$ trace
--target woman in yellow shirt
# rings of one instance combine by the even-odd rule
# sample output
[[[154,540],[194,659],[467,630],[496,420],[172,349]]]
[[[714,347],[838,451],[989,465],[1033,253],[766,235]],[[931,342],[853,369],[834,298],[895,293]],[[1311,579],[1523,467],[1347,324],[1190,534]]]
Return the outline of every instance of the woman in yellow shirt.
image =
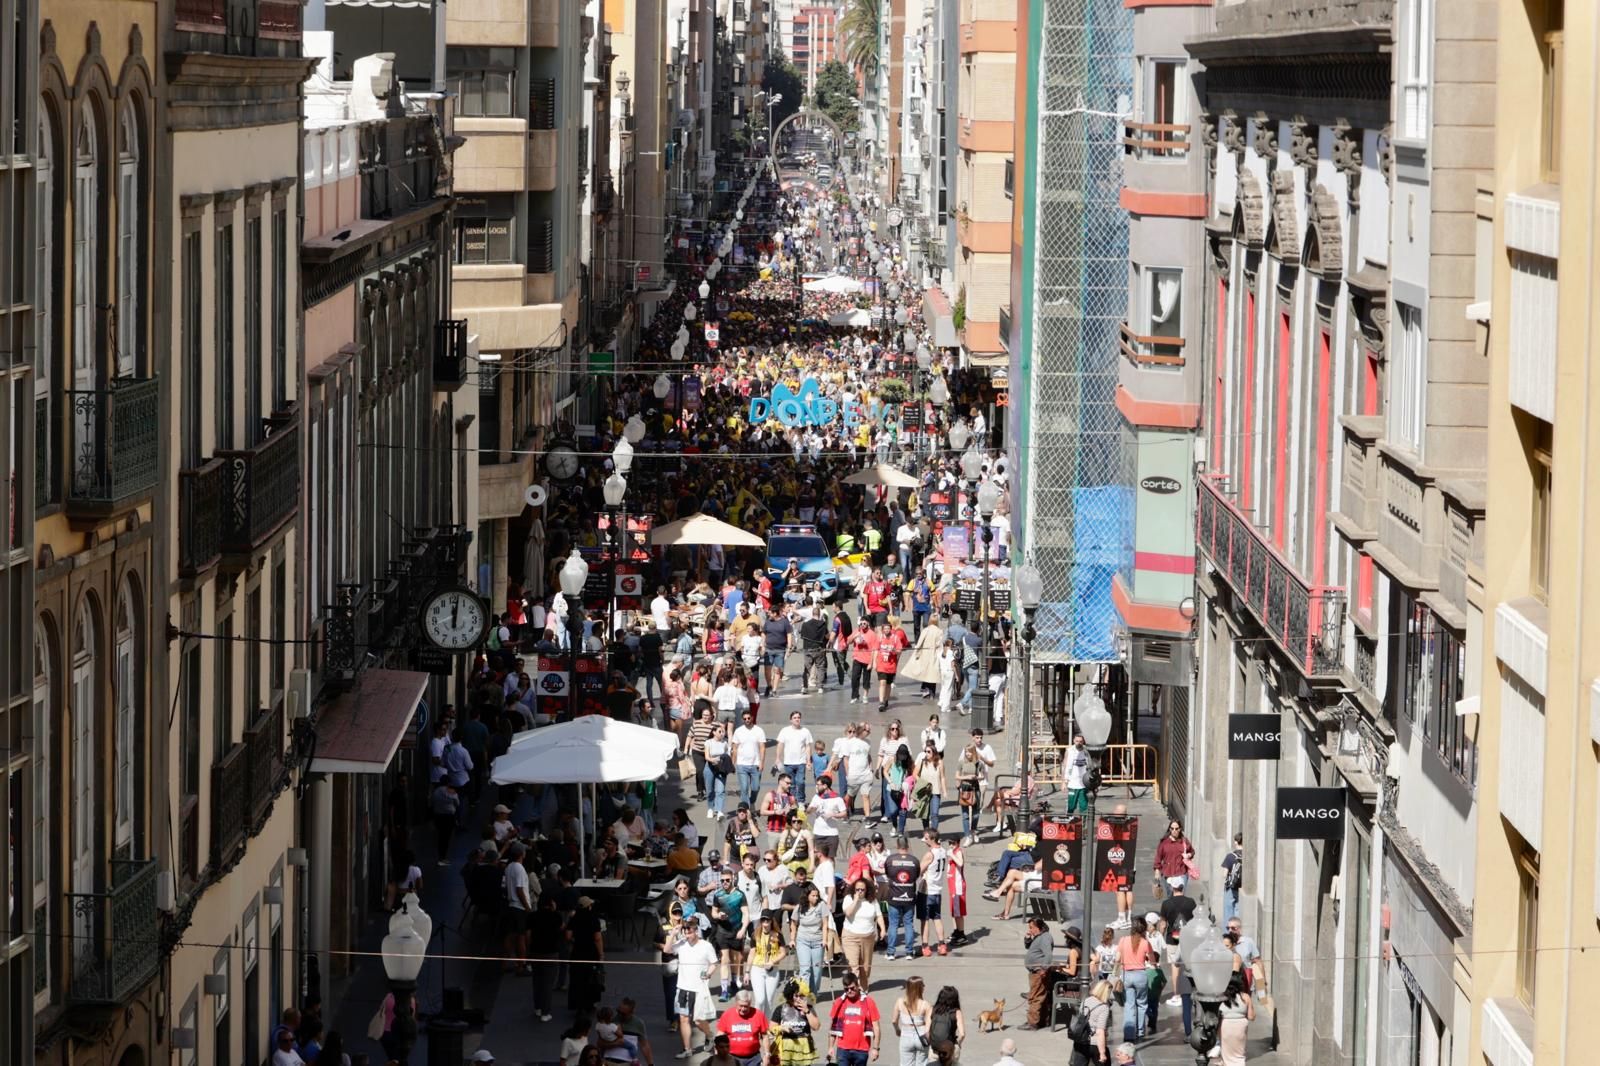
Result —
[[[780,965],[789,952],[770,914],[763,914],[758,920],[752,939],[752,947],[748,957],[750,978],[756,1009],[765,1015],[770,1013],[778,988]]]

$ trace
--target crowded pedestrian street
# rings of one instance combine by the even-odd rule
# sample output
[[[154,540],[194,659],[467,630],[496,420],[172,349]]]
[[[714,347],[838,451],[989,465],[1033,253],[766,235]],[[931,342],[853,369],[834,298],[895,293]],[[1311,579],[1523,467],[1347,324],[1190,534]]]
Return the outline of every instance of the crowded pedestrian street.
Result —
[[[605,434],[549,508],[544,561],[497,608],[466,713],[433,729],[430,831],[395,840],[397,891],[414,890],[437,938],[416,984],[421,1044],[438,1030],[501,1063],[752,1062],[988,1062],[1010,1053],[1022,1062],[1188,1062],[1197,1009],[1176,948],[1186,922],[1226,929],[1239,988],[1237,1024],[1224,1012],[1220,1047],[1270,1062],[1271,1000],[1260,952],[1221,899],[1209,898],[1189,847],[1159,841],[1162,810],[1148,783],[1097,786],[1101,812],[1119,825],[1142,825],[1121,889],[1096,892],[1087,913],[1078,880],[1063,890],[1056,832],[1082,818],[1090,760],[1034,721],[1062,776],[1045,785],[1047,753],[1029,757],[1040,782],[1019,805],[1020,723],[1007,722],[1006,660],[1023,633],[1008,610],[978,604],[1026,603],[1027,571],[1008,565],[1006,459],[991,444],[970,379],[930,355],[917,304],[903,288],[895,249],[865,233],[849,192],[780,191],[757,177],[720,236],[686,255],[677,279],[687,297],[665,305],[641,374],[619,378]],[[583,785],[515,769],[562,730],[603,719],[607,727],[644,727],[670,748],[659,775]],[[397,1052],[392,994],[370,960],[342,996],[339,1029],[368,1032],[389,1055]],[[719,530],[699,544],[650,547],[650,532],[691,519]],[[592,601],[596,569],[628,574],[630,596],[619,578]],[[648,737],[618,734],[612,743],[652,749]],[[1079,1013],[1099,1027],[1076,1034]]]

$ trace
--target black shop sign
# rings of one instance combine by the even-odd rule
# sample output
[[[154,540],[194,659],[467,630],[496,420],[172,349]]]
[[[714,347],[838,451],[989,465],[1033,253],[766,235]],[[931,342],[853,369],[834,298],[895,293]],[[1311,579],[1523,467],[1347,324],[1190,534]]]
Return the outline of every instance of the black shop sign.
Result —
[[[1252,714],[1236,713],[1228,715],[1228,756],[1230,760],[1276,760],[1280,758],[1282,717],[1277,714]]]
[[[1301,787],[1280,787],[1276,794],[1276,830],[1278,839],[1323,840],[1342,840],[1346,811],[1345,792],[1343,788]]]

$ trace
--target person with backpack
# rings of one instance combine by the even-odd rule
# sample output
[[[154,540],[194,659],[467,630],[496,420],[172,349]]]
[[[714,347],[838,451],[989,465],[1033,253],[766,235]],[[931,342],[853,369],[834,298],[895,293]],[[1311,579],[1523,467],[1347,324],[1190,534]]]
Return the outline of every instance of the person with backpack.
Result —
[[[1101,1066],[1109,1062],[1107,1031],[1110,1023],[1112,990],[1110,981],[1102,980],[1096,982],[1080,1004],[1067,1029],[1067,1034],[1073,1048],[1069,1066]]]
[[[1224,858],[1221,864],[1223,875],[1223,891],[1222,895],[1224,924],[1233,921],[1238,915],[1238,905],[1243,873],[1243,832],[1235,832],[1233,839],[1233,847]]]

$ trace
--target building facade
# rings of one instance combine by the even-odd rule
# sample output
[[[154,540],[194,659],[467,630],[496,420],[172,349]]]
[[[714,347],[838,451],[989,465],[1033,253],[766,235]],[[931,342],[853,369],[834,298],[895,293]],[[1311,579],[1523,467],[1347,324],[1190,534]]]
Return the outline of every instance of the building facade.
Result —
[[[32,951],[8,953],[10,1033],[33,1038],[12,1061],[136,1062],[154,1054],[161,1038],[156,979],[170,931],[157,908],[157,882],[169,858],[165,694],[160,685],[161,646],[167,521],[162,512],[162,390],[167,387],[162,235],[157,226],[164,86],[156,79],[165,5],[122,3],[43,3],[26,47],[38,58],[20,66],[27,83],[7,87],[17,125],[31,118],[33,233],[31,346],[33,405],[34,471],[30,537],[7,532],[14,548],[27,544],[34,564],[33,620],[9,614],[31,667],[29,874],[20,881],[30,888]],[[13,557],[5,575],[12,609],[28,602],[16,583],[27,571]],[[18,440],[16,420],[28,395],[13,389],[11,442]],[[18,109],[23,89],[38,96]],[[21,796],[13,776],[10,805]]]
[[[301,193],[299,129],[307,62],[301,55],[300,5],[262,0],[243,12],[220,0],[181,4],[163,42],[170,181],[156,209],[174,270],[172,294],[159,344],[167,353],[167,449],[161,454],[160,481],[169,486],[156,527],[171,530],[159,553],[161,612],[177,632],[167,631],[159,708],[173,708],[173,729],[160,764],[173,835],[174,947],[165,975],[179,1062],[253,1062],[267,1047],[271,1023],[298,991],[294,960],[302,895],[288,860],[296,830],[288,722],[303,709],[291,698],[302,585],[300,496],[305,434],[300,381],[300,274],[296,246]]]
[[[1600,32],[1593,4],[1544,2],[1499,6],[1492,228],[1478,266],[1490,285],[1476,313],[1490,318],[1485,562],[1476,890],[1480,902],[1473,926],[1471,1061],[1502,1065],[1581,1060],[1594,1040],[1595,1017],[1574,1005],[1597,982],[1596,916],[1600,914],[1600,845],[1594,813],[1600,794],[1594,744],[1600,733],[1600,645],[1595,622],[1597,570],[1591,554],[1598,496],[1588,463],[1596,452],[1597,265],[1594,226],[1600,207],[1600,181],[1591,152],[1600,71],[1593,62]]]

